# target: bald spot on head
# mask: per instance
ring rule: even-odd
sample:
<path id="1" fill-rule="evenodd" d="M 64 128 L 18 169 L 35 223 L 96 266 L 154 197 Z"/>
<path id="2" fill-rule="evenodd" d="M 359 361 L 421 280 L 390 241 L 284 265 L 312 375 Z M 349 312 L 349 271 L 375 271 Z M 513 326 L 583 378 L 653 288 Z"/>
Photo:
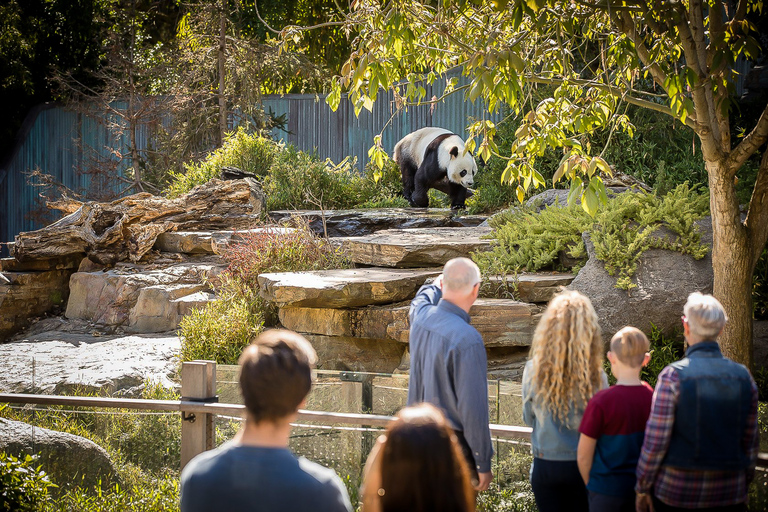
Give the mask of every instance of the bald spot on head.
<path id="1" fill-rule="evenodd" d="M 451 292 L 460 292 L 469 293 L 475 285 L 481 281 L 481 277 L 479 269 L 475 263 L 467 258 L 456 258 L 447 262 L 443 271 L 443 287 Z"/>

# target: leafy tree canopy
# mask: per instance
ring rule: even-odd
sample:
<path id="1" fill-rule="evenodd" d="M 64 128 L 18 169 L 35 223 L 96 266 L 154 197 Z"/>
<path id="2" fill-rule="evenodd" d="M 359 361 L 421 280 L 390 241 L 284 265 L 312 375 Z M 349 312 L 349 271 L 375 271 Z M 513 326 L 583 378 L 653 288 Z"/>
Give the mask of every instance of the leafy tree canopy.
<path id="1" fill-rule="evenodd" d="M 509 159 L 503 179 L 517 185 L 519 198 L 532 186 L 544 186 L 544 180 L 533 165 L 547 147 L 562 148 L 563 159 L 553 181 L 569 178 L 574 196 L 581 195 L 585 209 L 593 215 L 605 195 L 598 171 L 609 172 L 608 164 L 600 156 L 600 148 L 590 148 L 584 136 L 606 128 L 633 133 L 630 119 L 623 113 L 627 103 L 669 114 L 697 131 L 708 130 L 730 152 L 731 131 L 728 120 L 735 75 L 733 68 L 737 58 L 756 59 L 760 51 L 756 28 L 749 16 L 762 13 L 762 1 L 744 1 L 735 6 L 697 2 L 657 3 L 653 2 L 579 1 L 450 2 L 426 3 L 395 0 L 383 5 L 374 0 L 360 0 L 345 21 L 360 32 L 351 56 L 336 81 L 328 102 L 334 109 L 339 103 L 341 90 L 348 90 L 358 112 L 373 105 L 380 87 L 394 86 L 402 106 L 429 100 L 420 84 L 456 70 L 469 78 L 469 83 L 457 88 L 457 78 L 451 78 L 446 93 L 462 92 L 471 102 L 483 97 L 492 111 L 506 104 L 524 118 Z M 493 140 L 495 126 L 488 121 L 470 125 L 470 134 L 481 136 L 477 151 L 484 160 L 499 152 Z M 532 106 L 528 88 L 535 83 L 555 86 L 552 97 Z"/>

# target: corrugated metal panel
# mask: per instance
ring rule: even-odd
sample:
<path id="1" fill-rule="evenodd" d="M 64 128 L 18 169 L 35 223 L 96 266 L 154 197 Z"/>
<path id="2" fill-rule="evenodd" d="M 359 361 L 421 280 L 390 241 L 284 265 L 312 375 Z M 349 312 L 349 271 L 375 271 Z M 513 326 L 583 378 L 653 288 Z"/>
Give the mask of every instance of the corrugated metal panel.
<path id="1" fill-rule="evenodd" d="M 39 191 L 28 183 L 25 173 L 35 168 L 54 176 L 55 180 L 76 191 L 88 191 L 100 197 L 119 192 L 125 185 L 117 179 L 98 180 L 83 171 L 92 161 L 111 162 L 120 177 L 126 171 L 127 158 L 122 161 L 118 155 L 129 152 L 129 133 L 117 133 L 104 125 L 108 116 L 96 114 L 92 117 L 57 106 L 43 106 L 28 116 L 19 146 L 9 160 L 0 169 L 0 241 L 12 241 L 18 232 L 38 229 L 43 226 L 28 217 L 34 208 Z M 323 96 L 303 95 L 268 96 L 262 99 L 265 110 L 271 109 L 277 116 L 286 114 L 289 134 L 275 129 L 274 137 L 291 143 L 302 150 L 316 153 L 318 157 L 339 162 L 348 156 L 357 157 L 357 167 L 362 170 L 368 161 L 367 151 L 373 144 L 373 139 L 395 115 L 382 137 L 382 144 L 390 154 L 397 141 L 407 133 L 426 126 L 440 126 L 466 137 L 465 128 L 470 118 L 481 119 L 489 116 L 482 102 L 469 103 L 460 92 L 435 105 L 412 106 L 396 113 L 393 94 L 382 92 L 370 112 L 364 110 L 355 118 L 353 105 L 344 96 L 337 112 L 332 112 Z M 143 151 L 151 141 L 152 125 L 143 125 L 137 132 L 139 150 Z M 444 83 L 425 87 L 428 98 L 441 95 L 445 87 Z M 113 107 L 126 109 L 126 102 L 114 102 Z"/>
<path id="2" fill-rule="evenodd" d="M 120 163 L 118 157 L 113 154 L 113 150 L 124 151 L 128 146 L 127 133 L 116 136 L 99 120 L 59 106 L 46 105 L 38 108 L 30 114 L 22 130 L 19 144 L 0 171 L 0 198 L 2 214 L 0 221 L 0 241 L 11 241 L 19 232 L 39 229 L 44 224 L 29 217 L 31 212 L 35 209 L 39 194 L 38 188 L 30 185 L 27 172 L 38 169 L 52 176 L 55 181 L 77 192 L 89 191 L 100 196 L 111 194 L 116 195 L 120 189 L 120 183 L 113 173 L 109 180 L 93 180 L 90 174 L 77 171 L 88 167 L 88 162 L 97 159 L 103 161 L 112 160 L 120 177 L 128 163 Z M 142 133 L 140 147 L 146 146 L 146 133 Z M 117 102 L 113 107 L 124 108 L 124 104 Z M 3 255 L 8 253 L 3 246 Z"/>
<path id="3" fill-rule="evenodd" d="M 344 94 L 337 112 L 333 112 L 325 102 L 325 96 L 305 95 L 265 96 L 262 100 L 265 110 L 274 112 L 277 116 L 286 115 L 288 132 L 276 129 L 272 133 L 273 138 L 291 143 L 303 151 L 314 152 L 320 157 L 338 162 L 347 156 L 356 157 L 360 170 L 369 162 L 367 154 L 375 138 L 395 115 L 382 135 L 382 145 L 390 154 L 398 140 L 408 133 L 426 126 L 436 126 L 444 128 L 466 137 L 466 127 L 471 119 L 490 119 L 497 122 L 500 118 L 500 113 L 489 114 L 484 103 L 480 101 L 473 103 L 467 101 L 462 93 L 457 93 L 434 105 L 411 106 L 397 113 L 392 92 L 381 92 L 370 113 L 364 108 L 356 118 L 353 107 Z M 426 86 L 427 98 L 441 96 L 445 88 L 444 83 L 438 83 L 433 86 Z"/>

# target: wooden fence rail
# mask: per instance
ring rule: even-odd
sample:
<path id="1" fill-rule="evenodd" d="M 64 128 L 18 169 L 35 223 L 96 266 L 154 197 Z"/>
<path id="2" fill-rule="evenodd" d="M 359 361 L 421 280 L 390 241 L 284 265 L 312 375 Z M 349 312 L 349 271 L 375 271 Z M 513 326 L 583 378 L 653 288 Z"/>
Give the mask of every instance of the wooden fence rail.
<path id="1" fill-rule="evenodd" d="M 196 455 L 213 448 L 214 434 L 213 416 L 245 417 L 245 405 L 238 404 L 218 403 L 215 395 L 216 365 L 213 361 L 194 361 L 182 363 L 182 400 L 159 400 L 27 394 L 0 394 L 0 403 L 34 404 L 41 405 L 110 408 L 178 412 L 182 414 L 181 461 L 182 468 Z M 297 421 L 320 423 L 332 426 L 340 425 L 382 428 L 387 426 L 393 417 L 383 415 L 300 410 Z M 531 429 L 527 427 L 491 424 L 490 429 L 494 437 L 508 439 L 530 440 Z"/>
<path id="2" fill-rule="evenodd" d="M 182 468 L 196 455 L 213 447 L 214 415 L 244 418 L 245 406 L 240 404 L 217 403 L 215 395 L 215 363 L 208 361 L 184 362 L 182 369 L 182 400 L 158 400 L 94 397 L 5 393 L 0 393 L 0 403 L 31 404 L 54 406 L 92 407 L 177 412 L 182 414 L 181 463 Z M 395 418 L 385 415 L 299 410 L 298 421 L 321 423 L 332 427 L 338 425 L 384 428 Z M 491 424 L 490 429 L 492 437 L 504 439 L 530 441 L 531 427 Z M 757 466 L 762 469 L 768 469 L 768 453 L 759 453 Z"/>

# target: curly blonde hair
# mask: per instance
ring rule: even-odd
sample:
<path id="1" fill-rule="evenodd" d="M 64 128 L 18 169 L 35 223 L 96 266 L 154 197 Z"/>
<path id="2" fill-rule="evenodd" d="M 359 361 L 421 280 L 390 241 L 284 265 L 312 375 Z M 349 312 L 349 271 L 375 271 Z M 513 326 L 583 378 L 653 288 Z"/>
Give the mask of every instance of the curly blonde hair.
<path id="1" fill-rule="evenodd" d="M 535 330 L 530 353 L 533 369 L 531 384 L 535 394 L 533 399 L 538 403 L 544 405 L 558 421 L 565 424 L 571 407 L 583 410 L 589 399 L 600 389 L 603 354 L 603 345 L 597 315 L 589 299 L 579 292 L 568 290 L 559 294 L 552 299 Z"/>

